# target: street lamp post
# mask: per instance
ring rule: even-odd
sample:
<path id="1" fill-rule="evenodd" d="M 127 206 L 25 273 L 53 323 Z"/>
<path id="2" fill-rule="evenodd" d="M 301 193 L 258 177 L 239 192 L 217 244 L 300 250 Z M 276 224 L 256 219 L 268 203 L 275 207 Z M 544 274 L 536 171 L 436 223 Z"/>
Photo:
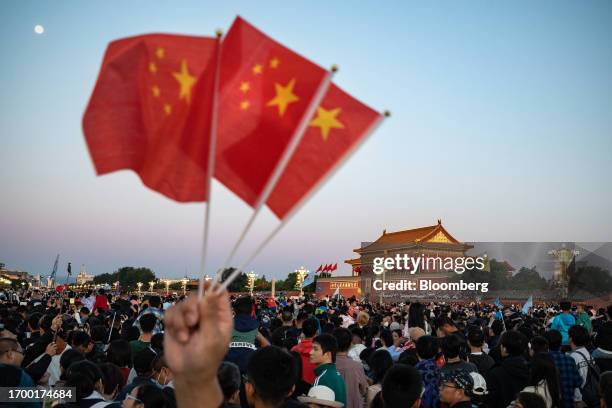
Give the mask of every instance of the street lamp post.
<path id="1" fill-rule="evenodd" d="M 252 296 L 255 282 L 255 278 L 256 279 L 258 275 L 253 272 L 255 271 L 249 271 L 251 272 L 247 273 L 247 280 L 248 278 L 247 284 L 250 291 L 250 295 Z"/>
<path id="2" fill-rule="evenodd" d="M 183 291 L 183 295 L 187 294 L 186 293 L 186 289 L 188 280 L 187 277 L 184 277 L 181 282 L 182 282 Z"/>
<path id="3" fill-rule="evenodd" d="M 296 289 L 300 289 L 300 297 L 303 297 L 303 283 L 309 271 L 304 268 L 304 266 L 301 266 L 300 268 L 294 271 L 297 275 L 296 284 Z"/>

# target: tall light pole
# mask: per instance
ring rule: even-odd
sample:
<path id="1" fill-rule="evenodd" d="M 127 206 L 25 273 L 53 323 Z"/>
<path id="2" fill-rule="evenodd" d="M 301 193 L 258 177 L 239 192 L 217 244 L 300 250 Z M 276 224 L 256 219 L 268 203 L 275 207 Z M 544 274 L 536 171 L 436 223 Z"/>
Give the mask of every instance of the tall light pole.
<path id="1" fill-rule="evenodd" d="M 251 271 L 247 273 L 247 285 L 249 289 L 251 297 L 253 294 L 253 292 L 255 281 L 258 275 L 252 271 Z"/>
<path id="2" fill-rule="evenodd" d="M 309 272 L 309 271 L 304 268 L 304 266 L 301 266 L 300 268 L 294 271 L 297 275 L 296 284 L 296 289 L 300 289 L 300 297 L 304 296 L 303 295 L 303 288 L 302 286 L 305 278 Z"/>
<path id="3" fill-rule="evenodd" d="M 186 289 L 188 280 L 187 277 L 185 277 L 181 280 L 183 289 L 183 295 L 187 294 L 186 293 Z"/>

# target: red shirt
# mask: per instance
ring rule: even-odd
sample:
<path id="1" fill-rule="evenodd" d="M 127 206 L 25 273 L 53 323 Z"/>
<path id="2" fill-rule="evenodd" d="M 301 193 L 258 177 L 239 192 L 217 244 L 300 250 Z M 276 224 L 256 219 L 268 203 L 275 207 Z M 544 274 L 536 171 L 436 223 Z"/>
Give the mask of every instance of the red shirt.
<path id="1" fill-rule="evenodd" d="M 104 310 L 109 310 L 110 308 L 108 302 L 108 298 L 104 295 L 99 295 L 101 294 L 97 295 L 96 294 L 96 298 L 94 306 L 92 312 L 98 308 Z"/>
<path id="2" fill-rule="evenodd" d="M 316 377 L 314 370 L 316 366 L 315 364 L 310 362 L 310 352 L 312 349 L 312 343 L 313 339 L 306 338 L 302 340 L 302 341 L 291 349 L 291 351 L 295 351 L 299 353 L 302 361 L 302 379 L 309 384 L 313 383 Z"/>

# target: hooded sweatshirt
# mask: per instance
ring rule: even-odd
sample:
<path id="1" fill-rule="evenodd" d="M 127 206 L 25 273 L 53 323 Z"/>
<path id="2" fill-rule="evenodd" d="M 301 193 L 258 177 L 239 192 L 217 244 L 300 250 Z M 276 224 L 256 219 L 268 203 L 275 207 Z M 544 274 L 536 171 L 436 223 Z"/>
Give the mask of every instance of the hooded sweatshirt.
<path id="1" fill-rule="evenodd" d="M 529 369 L 528 364 L 524 357 L 520 356 L 509 356 L 502 360 L 501 364 L 492 368 L 486 376 L 486 382 L 488 390 L 488 399 L 492 406 L 507 407 L 515 397 L 517 393 L 524 389 L 527 385 L 529 377 Z"/>
<path id="2" fill-rule="evenodd" d="M 241 374 L 246 373 L 247 365 L 251 355 L 255 352 L 256 348 L 255 343 L 258 334 L 259 322 L 255 318 L 250 315 L 236 315 L 234 318 L 234 328 L 232 334 L 229 351 L 226 355 L 224 360 L 234 363 L 239 367 Z"/>

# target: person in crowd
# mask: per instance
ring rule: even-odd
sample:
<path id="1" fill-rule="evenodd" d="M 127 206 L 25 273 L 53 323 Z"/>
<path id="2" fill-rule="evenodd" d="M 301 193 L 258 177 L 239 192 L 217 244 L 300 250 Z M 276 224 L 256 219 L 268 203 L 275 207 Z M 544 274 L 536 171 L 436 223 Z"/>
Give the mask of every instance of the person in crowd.
<path id="1" fill-rule="evenodd" d="M 546 403 L 542 396 L 538 394 L 530 392 L 522 392 L 518 394 L 516 399 L 512 401 L 508 408 L 546 408 Z"/>
<path id="2" fill-rule="evenodd" d="M 91 309 L 92 312 L 108 311 L 110 308 L 108 300 L 108 297 L 106 296 L 105 289 L 101 288 L 98 291 L 98 293 L 95 298 L 95 302 L 92 308 Z"/>
<path id="3" fill-rule="evenodd" d="M 364 330 L 357 325 L 353 325 L 350 329 L 352 336 L 352 342 L 347 355 L 355 361 L 360 362 L 361 360 L 359 356 L 360 354 L 366 347 L 364 344 L 365 334 Z"/>
<path id="4" fill-rule="evenodd" d="M 247 296 L 243 296 L 235 300 L 233 304 L 234 316 L 234 322 L 231 341 L 229 345 L 229 350 L 225 358 L 228 361 L 235 363 L 240 369 L 243 375 L 246 371 L 248 360 L 257 348 L 255 344 L 259 334 L 259 323 L 253 314 L 253 305 L 251 297 Z"/>
<path id="5" fill-rule="evenodd" d="M 338 371 L 335 364 L 338 345 L 336 338 L 330 334 L 321 334 L 313 339 L 313 345 L 310 356 L 310 361 L 316 365 L 315 371 L 316 377 L 312 385 L 324 385 L 332 389 L 335 395 L 336 401 L 340 402 L 345 406 L 347 401 L 346 397 L 346 388 L 344 380 Z"/>
<path id="6" fill-rule="evenodd" d="M 382 390 L 382 382 L 388 370 L 393 366 L 393 362 L 389 353 L 385 350 L 378 350 L 371 354 L 368 360 L 368 365 L 370 369 L 370 376 L 372 384 L 368 386 L 365 401 L 365 408 L 370 408 L 376 395 Z"/>
<path id="7" fill-rule="evenodd" d="M 157 386 L 156 382 L 152 379 L 153 373 L 153 362 L 157 356 L 151 348 L 147 348 L 140 351 L 134 355 L 134 368 L 136 375 L 131 381 L 128 381 L 127 385 L 122 389 L 117 398 L 118 400 L 122 401 L 126 395 L 131 393 L 135 387 L 145 384 L 151 384 Z"/>
<path id="8" fill-rule="evenodd" d="M 423 390 L 422 382 L 420 380 L 421 376 L 416 368 L 408 365 L 398 364 L 390 368 L 384 378 L 381 392 L 377 395 L 380 395 L 384 408 L 418 408 L 420 405 L 420 401 Z"/>
<path id="9" fill-rule="evenodd" d="M 550 351 L 549 353 L 553 360 L 558 372 L 562 398 L 562 404 L 564 408 L 570 408 L 574 407 L 575 394 L 575 392 L 579 392 L 579 388 L 581 384 L 582 380 L 579 373 L 574 359 L 561 351 L 562 341 L 562 334 L 557 330 L 549 330 L 543 335 L 548 341 Z"/>
<path id="10" fill-rule="evenodd" d="M 599 388 L 600 400 L 600 408 L 612 408 L 612 371 L 606 371 L 601 375 L 600 380 Z"/>
<path id="11" fill-rule="evenodd" d="M 593 331 L 593 329 L 590 315 L 587 311 L 584 304 L 579 303 L 576 308 L 576 324 L 585 328 L 590 335 Z"/>
<path id="12" fill-rule="evenodd" d="M 152 314 L 156 317 L 155 326 L 153 330 L 153 334 L 157 334 L 163 332 L 163 317 L 164 313 L 162 308 L 161 297 L 156 295 L 148 297 L 148 306 L 146 309 L 142 310 L 134 322 L 134 326 L 140 328 L 140 320 L 144 315 Z"/>
<path id="13" fill-rule="evenodd" d="M 302 324 L 302 333 L 303 337 L 298 344 L 290 350 L 300 354 L 302 361 L 302 378 L 306 383 L 311 384 L 313 383 L 316 376 L 314 371 L 315 365 L 310 360 L 310 353 L 312 349 L 312 342 L 317 333 L 318 325 L 316 318 L 308 318 Z"/>
<path id="14" fill-rule="evenodd" d="M 523 392 L 529 392 L 538 394 L 544 399 L 547 408 L 562 408 L 561 403 L 561 391 L 557 371 L 552 357 L 547 353 L 536 353 L 530 360 L 529 379 L 528 386 L 523 389 Z"/>
<path id="15" fill-rule="evenodd" d="M 446 362 L 441 369 L 441 373 L 444 374 L 454 370 L 462 370 L 470 372 L 478 372 L 478 369 L 475 364 L 467 362 L 462 359 L 460 355 L 466 346 L 465 341 L 457 334 L 448 334 L 441 340 L 442 352 L 445 358 Z"/>
<path id="16" fill-rule="evenodd" d="M 104 389 L 102 378 L 102 373 L 99 367 L 95 364 L 87 360 L 83 360 L 71 364 L 67 372 L 67 379 L 64 386 L 68 388 L 75 388 L 76 392 L 76 402 L 67 404 L 68 407 L 90 408 L 97 404 L 106 406 L 107 405 L 103 395 Z"/>
<path id="17" fill-rule="evenodd" d="M 122 373 L 124 378 L 124 382 L 128 383 L 127 382 L 132 364 L 132 351 L 130 344 L 126 340 L 122 339 L 118 339 L 110 342 L 106 354 L 108 363 L 112 363 L 119 367 Z"/>
<path id="18" fill-rule="evenodd" d="M 601 328 L 595 339 L 595 343 L 597 347 L 592 353 L 592 357 L 599 368 L 600 372 L 612 371 L 612 321 L 609 321 L 602 324 Z"/>
<path id="19" fill-rule="evenodd" d="M 505 331 L 500 338 L 500 346 L 502 361 L 500 365 L 493 368 L 487 373 L 486 380 L 488 391 L 488 404 L 494 406 L 506 406 L 515 398 L 516 394 L 528 385 L 529 374 L 529 370 L 527 362 L 524 356 L 527 346 L 527 339 L 521 332 L 515 331 Z"/>
<path id="20" fill-rule="evenodd" d="M 363 408 L 364 397 L 368 387 L 368 383 L 361 363 L 355 361 L 348 356 L 348 351 L 352 342 L 352 334 L 347 328 L 341 327 L 333 330 L 333 336 L 337 339 L 338 349 L 336 356 L 336 367 L 345 382 L 347 400 L 345 406 L 348 408 Z"/>
<path id="21" fill-rule="evenodd" d="M 438 352 L 438 339 L 432 336 L 425 335 L 419 338 L 416 343 L 416 347 L 418 362 L 416 368 L 420 374 L 424 388 L 421 403 L 423 408 L 434 408 L 439 405 L 440 370 L 435 361 L 436 356 Z"/>
<path id="22" fill-rule="evenodd" d="M 150 347 L 151 344 L 151 340 L 157 319 L 155 315 L 151 313 L 142 316 L 140 320 L 140 328 L 141 332 L 139 338 L 130 342 L 130 345 L 132 356 L 134 356 L 141 351 Z"/>
<path id="23" fill-rule="evenodd" d="M 323 408 L 327 407 L 336 408 L 342 408 L 343 404 L 339 402 L 335 401 L 335 395 L 332 389 L 326 386 L 320 385 L 311 387 L 307 395 L 298 397 L 298 400 L 310 408 Z"/>
<path id="24" fill-rule="evenodd" d="M 458 369 L 445 372 L 441 375 L 440 394 L 440 401 L 452 408 L 472 408 L 475 404 L 477 397 L 486 393 L 486 384 L 483 377 L 476 372 L 470 371 L 463 369 Z"/>
<path id="25" fill-rule="evenodd" d="M 569 346 L 569 337 L 568 332 L 570 328 L 576 324 L 576 319 L 571 313 L 571 302 L 567 301 L 561 301 L 560 304 L 561 313 L 555 316 L 553 320 L 551 325 L 551 329 L 559 331 L 562 337 L 562 346 Z"/>
<path id="26" fill-rule="evenodd" d="M 24 358 L 24 355 L 22 347 L 16 339 L 8 338 L 0 338 L 0 367 L 4 367 L 9 366 L 19 370 L 12 374 L 14 376 L 18 376 L 19 379 L 14 386 L 25 387 L 33 387 L 35 384 L 30 375 L 21 369 L 21 364 Z M 9 371 L 9 369 L 5 369 L 5 371 Z"/>
<path id="27" fill-rule="evenodd" d="M 157 386 L 150 384 L 142 384 L 131 390 L 129 394 L 128 393 L 123 401 L 122 408 L 175 408 L 176 404 L 172 401 L 168 399 L 167 395 Z"/>
<path id="28" fill-rule="evenodd" d="M 481 375 L 485 375 L 493 366 L 496 362 L 489 355 L 483 352 L 484 339 L 484 333 L 480 327 L 473 327 L 468 332 L 467 340 L 470 352 L 467 356 L 467 361 L 475 365 L 478 371 Z"/>
<path id="29" fill-rule="evenodd" d="M 549 353 L 549 345 L 548 341 L 545 337 L 541 336 L 534 336 L 529 343 L 530 347 L 529 351 L 530 357 L 532 357 L 537 354 L 542 353 Z"/>
<path id="30" fill-rule="evenodd" d="M 240 404 L 240 395 L 241 377 L 239 367 L 232 362 L 223 361 L 219 367 L 218 372 L 218 378 L 223 394 L 223 408 L 239 408 Z"/>
<path id="31" fill-rule="evenodd" d="M 102 363 L 98 365 L 102 375 L 103 390 L 101 393 L 105 401 L 113 401 L 120 391 L 125 385 L 125 381 L 121 369 L 113 363 Z M 120 407 L 119 402 L 115 406 Z M 110 406 L 106 408 L 111 408 Z"/>
<path id="32" fill-rule="evenodd" d="M 245 381 L 245 390 L 246 398 L 250 407 L 259 408 L 272 408 L 281 407 L 285 401 L 291 394 L 295 385 L 298 375 L 297 369 L 293 357 L 286 351 L 276 346 L 270 346 L 259 349 L 253 353 L 249 361 Z"/>

